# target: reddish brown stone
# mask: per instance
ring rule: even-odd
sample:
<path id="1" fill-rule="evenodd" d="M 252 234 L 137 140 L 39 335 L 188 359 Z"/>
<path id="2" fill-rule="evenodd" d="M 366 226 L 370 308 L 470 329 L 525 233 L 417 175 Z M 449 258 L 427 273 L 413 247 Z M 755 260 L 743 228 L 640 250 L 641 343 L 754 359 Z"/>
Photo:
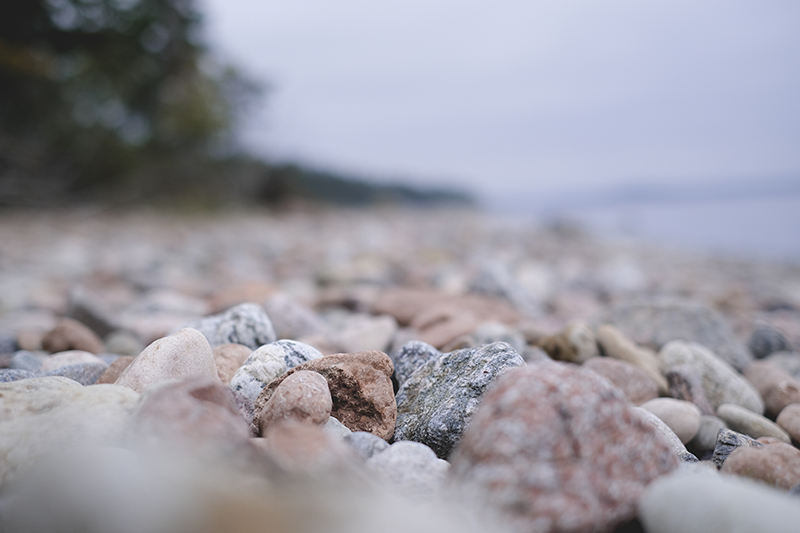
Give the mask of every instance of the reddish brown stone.
<path id="1" fill-rule="evenodd" d="M 658 397 L 658 386 L 643 370 L 636 366 L 627 362 L 606 357 L 592 357 L 583 366 L 605 377 L 621 390 L 631 402 L 637 405 Z"/>
<path id="2" fill-rule="evenodd" d="M 213 348 L 212 351 L 220 381 L 229 386 L 232 379 L 238 369 L 252 352 L 250 348 L 240 344 L 230 343 L 220 345 Z"/>
<path id="3" fill-rule="evenodd" d="M 793 441 L 796 443 L 800 442 L 800 403 L 788 405 L 781 411 L 776 420 L 776 423 L 788 433 Z"/>
<path id="4" fill-rule="evenodd" d="M 79 350 L 97 354 L 102 353 L 104 349 L 103 343 L 99 337 L 85 325 L 71 318 L 63 318 L 53 329 L 46 333 L 42 340 L 42 346 L 44 350 L 53 353 L 73 350 Z"/>
<path id="5" fill-rule="evenodd" d="M 800 483 L 800 450 L 790 445 L 781 442 L 758 447 L 744 447 L 734 450 L 722 465 L 721 472 L 745 477 L 764 482 L 782 489 L 787 490 Z"/>
<path id="6" fill-rule="evenodd" d="M 764 399 L 766 414 L 773 417 L 777 416 L 787 405 L 800 402 L 800 384 L 792 376 L 768 362 L 758 361 L 752 364 L 744 371 L 744 375 L 755 387 Z"/>
<path id="7" fill-rule="evenodd" d="M 349 354 L 336 354 L 322 357 L 294 367 L 270 383 L 264 388 L 256 402 L 255 411 L 260 412 L 283 380 L 294 373 L 305 370 L 318 372 L 327 380 L 333 403 L 331 415 L 353 431 L 367 431 L 387 440 L 393 436 L 397 413 L 397 408 L 390 376 L 394 370 L 391 360 L 384 352 L 368 351 Z"/>
<path id="8" fill-rule="evenodd" d="M 259 430 L 262 435 L 269 426 L 282 421 L 293 420 L 300 422 L 306 422 L 316 425 L 324 425 L 330 417 L 332 406 L 332 400 L 326 379 L 319 373 L 312 371 L 300 371 L 288 376 L 275 390 L 258 415 Z"/>
<path id="9" fill-rule="evenodd" d="M 136 356 L 122 356 L 113 361 L 95 384 L 114 384 L 122 372 L 132 363 Z"/>
<path id="10" fill-rule="evenodd" d="M 595 373 L 575 366 L 558 363 L 545 363 L 513 370 L 498 378 L 486 394 L 460 445 L 451 457 L 452 475 L 457 484 L 487 500 L 511 518 L 518 530 L 532 532 L 567 532 L 608 531 L 636 516 L 636 504 L 647 484 L 657 477 L 675 469 L 679 462 L 666 439 L 639 414 L 617 389 Z"/>

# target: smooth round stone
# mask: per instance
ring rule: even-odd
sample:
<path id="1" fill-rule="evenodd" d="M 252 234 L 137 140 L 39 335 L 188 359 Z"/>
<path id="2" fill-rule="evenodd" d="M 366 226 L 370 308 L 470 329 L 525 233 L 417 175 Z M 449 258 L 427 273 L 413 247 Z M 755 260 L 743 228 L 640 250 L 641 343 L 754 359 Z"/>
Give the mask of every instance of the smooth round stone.
<path id="1" fill-rule="evenodd" d="M 750 350 L 756 359 L 762 359 L 775 352 L 787 351 L 791 349 L 790 344 L 784 335 L 777 329 L 768 323 L 760 322 L 754 328 L 749 341 L 748 346 Z"/>
<path id="2" fill-rule="evenodd" d="M 367 467 L 376 472 L 402 493 L 411 498 L 419 500 L 431 497 L 441 487 L 450 466 L 448 462 L 438 458 L 434 452 L 426 445 L 411 441 L 399 441 L 366 460 Z"/>
<path id="3" fill-rule="evenodd" d="M 674 454 L 682 461 L 689 463 L 693 463 L 697 461 L 696 457 L 688 451 L 686 447 L 672 429 L 668 426 L 659 418 L 652 413 L 640 407 L 633 407 L 634 412 L 638 414 L 645 423 L 657 431 L 665 442 L 669 445 Z"/>
<path id="4" fill-rule="evenodd" d="M 743 447 L 732 452 L 721 467 L 720 472 L 751 478 L 756 481 L 760 481 L 787 491 L 800 482 L 800 450 L 788 444 L 778 442 L 773 444 L 757 447 Z"/>
<path id="5" fill-rule="evenodd" d="M 79 350 L 89 352 L 94 354 L 98 354 L 104 352 L 104 346 L 102 340 L 89 328 L 76 320 L 69 318 L 64 318 L 57 324 L 55 328 L 45 334 L 42 340 L 42 345 L 43 349 L 51 353 L 62 352 L 72 350 Z"/>
<path id="6" fill-rule="evenodd" d="M 789 404 L 781 411 L 776 420 L 776 424 L 787 432 L 795 442 L 800 442 L 800 404 Z"/>
<path id="7" fill-rule="evenodd" d="M 783 408 L 792 403 L 800 403 L 800 383 L 787 373 L 776 366 L 764 361 L 756 361 L 744 370 L 744 375 L 754 386 L 764 399 L 767 414 L 772 417 L 777 416 Z"/>
<path id="8" fill-rule="evenodd" d="M 258 421 L 261 434 L 265 434 L 267 428 L 275 422 L 286 421 L 307 422 L 317 425 L 324 425 L 330 417 L 332 406 L 332 400 L 327 380 L 319 373 L 311 371 L 299 371 L 287 377 L 275 390 L 258 415 Z"/>
<path id="9" fill-rule="evenodd" d="M 45 373 L 70 365 L 86 363 L 100 364 L 106 367 L 109 366 L 102 359 L 91 353 L 79 350 L 72 350 L 54 354 L 47 358 L 43 361 L 39 371 Z"/>
<path id="10" fill-rule="evenodd" d="M 610 381 L 621 390 L 632 403 L 638 405 L 658 397 L 658 386 L 642 369 L 630 363 L 608 357 L 593 357 L 584 363 L 583 367 L 598 373 Z"/>
<path id="11" fill-rule="evenodd" d="M 259 305 L 251 303 L 241 303 L 221 313 L 203 318 L 185 325 L 184 328 L 192 328 L 198 330 L 205 336 L 212 347 L 231 343 L 242 344 L 254 350 L 263 345 L 275 341 L 276 337 L 272 324 L 263 308 Z"/>
<path id="12" fill-rule="evenodd" d="M 546 352 L 552 359 L 580 364 L 585 362 L 592 357 L 599 355 L 597 343 L 593 332 L 585 323 L 579 322 L 570 325 L 559 333 L 544 338 L 539 341 L 538 346 Z"/>
<path id="13" fill-rule="evenodd" d="M 598 327 L 596 333 L 598 343 L 608 357 L 632 364 L 643 370 L 657 385 L 660 391 L 666 392 L 668 385 L 666 380 L 660 371 L 658 361 L 655 354 L 652 350 L 638 346 L 614 326 L 606 324 Z"/>
<path id="14" fill-rule="evenodd" d="M 756 439 L 765 436 L 777 438 L 786 443 L 791 443 L 791 440 L 786 431 L 768 419 L 740 406 L 733 404 L 721 404 L 717 410 L 717 415 L 728 424 L 729 428 L 749 436 Z"/>
<path id="15" fill-rule="evenodd" d="M 112 362 L 96 382 L 98 384 L 111 383 L 115 383 L 123 371 L 132 363 L 136 356 L 120 356 Z"/>
<path id="16" fill-rule="evenodd" d="M 220 380 L 225 384 L 229 385 L 234 375 L 251 353 L 252 351 L 249 347 L 239 344 L 232 344 L 224 344 L 213 348 L 212 351 Z"/>
<path id="17" fill-rule="evenodd" d="M 372 433 L 361 431 L 355 431 L 346 437 L 346 441 L 362 458 L 367 459 L 389 447 L 389 443 L 385 440 Z"/>
<path id="18" fill-rule="evenodd" d="M 329 434 L 343 439 L 352 434 L 352 431 L 343 424 L 337 419 L 335 417 L 329 416 L 328 420 L 323 426 L 324 431 Z"/>
<path id="19" fill-rule="evenodd" d="M 716 416 L 710 415 L 702 415 L 700 422 L 700 426 L 694 438 L 687 444 L 689 448 L 706 452 L 714 450 L 717 442 L 717 436 L 720 429 L 728 429 L 727 425 L 723 420 Z"/>
<path id="20" fill-rule="evenodd" d="M 139 336 L 132 332 L 125 330 L 117 330 L 110 333 L 105 339 L 106 349 L 108 352 L 125 356 L 136 356 L 146 347 Z"/>
<path id="21" fill-rule="evenodd" d="M 676 434 L 683 444 L 685 444 L 694 438 L 700 427 L 702 413 L 696 405 L 686 401 L 669 398 L 657 398 L 641 404 L 641 407 L 655 415 L 665 423 Z"/>
<path id="22" fill-rule="evenodd" d="M 9 369 L 24 370 L 32 372 L 39 372 L 44 361 L 48 358 L 48 354 L 44 352 L 35 352 L 20 350 L 15 353 L 8 366 Z"/>

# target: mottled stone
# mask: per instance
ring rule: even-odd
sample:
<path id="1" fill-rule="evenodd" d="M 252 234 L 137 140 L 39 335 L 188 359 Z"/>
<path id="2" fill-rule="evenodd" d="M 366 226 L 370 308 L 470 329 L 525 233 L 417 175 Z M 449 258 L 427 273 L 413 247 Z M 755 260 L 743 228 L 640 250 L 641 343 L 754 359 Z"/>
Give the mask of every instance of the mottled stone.
<path id="1" fill-rule="evenodd" d="M 291 340 L 281 340 L 264 345 L 252 352 L 244 361 L 235 373 L 230 383 L 231 388 L 249 397 L 254 404 L 265 386 L 288 370 L 300 364 L 322 357 L 321 353 L 315 348 L 307 344 Z"/>
<path id="2" fill-rule="evenodd" d="M 696 435 L 686 446 L 693 451 L 706 452 L 710 452 L 714 450 L 717 442 L 717 435 L 721 429 L 728 429 L 727 424 L 721 419 L 715 416 L 709 415 L 703 415 L 700 422 L 700 426 Z"/>
<path id="3" fill-rule="evenodd" d="M 8 367 L 9 369 L 24 370 L 32 372 L 36 372 L 40 371 L 43 362 L 49 356 L 44 352 L 32 352 L 24 350 L 16 351 L 10 361 Z"/>
<path id="4" fill-rule="evenodd" d="M 397 392 L 397 425 L 394 435 L 395 440 L 411 440 L 424 443 L 432 448 L 440 458 L 447 458 L 460 439 L 476 410 L 485 390 L 494 379 L 510 369 L 525 365 L 521 357 L 512 347 L 505 343 L 495 343 L 489 345 L 447 353 L 429 361 L 419 368 L 406 380 Z"/>
<path id="5" fill-rule="evenodd" d="M 264 304 L 265 309 L 273 324 L 278 339 L 293 339 L 297 340 L 301 338 L 316 335 L 326 335 L 328 331 L 327 325 L 318 314 L 284 294 L 278 293 L 269 298 Z"/>
<path id="6" fill-rule="evenodd" d="M 5 383 L 35 377 L 39 374 L 28 370 L 14 369 L 0 369 L 0 383 Z"/>
<path id="7" fill-rule="evenodd" d="M 545 337 L 536 344 L 547 353 L 552 359 L 580 364 L 599 354 L 596 341 L 595 336 L 591 329 L 584 323 L 574 323 L 555 335 Z"/>
<path id="8" fill-rule="evenodd" d="M 84 363 L 102 364 L 105 367 L 109 366 L 103 360 L 90 352 L 78 350 L 72 350 L 54 354 L 43 361 L 39 369 L 40 372 L 46 373 L 65 366 Z"/>
<path id="9" fill-rule="evenodd" d="M 657 355 L 662 372 L 666 372 L 673 367 L 680 365 L 688 365 L 700 376 L 706 397 L 715 409 L 724 403 L 734 403 L 759 414 L 764 412 L 763 402 L 757 390 L 728 364 L 714 355 L 709 349 L 696 343 L 677 341 L 673 341 L 666 344 Z"/>
<path id="10" fill-rule="evenodd" d="M 800 403 L 800 382 L 796 381 L 792 376 L 773 365 L 762 361 L 756 361 L 744 371 L 744 376 L 758 391 L 764 400 L 767 415 L 775 417 L 788 405 L 794 403 Z"/>
<path id="11" fill-rule="evenodd" d="M 593 357 L 584 363 L 583 367 L 598 373 L 610 381 L 621 390 L 632 403 L 638 405 L 658 397 L 658 386 L 642 369 L 630 363 L 608 357 Z"/>
<path id="12" fill-rule="evenodd" d="M 186 377 L 200 375 L 212 376 L 217 379 L 217 371 L 214 361 L 211 348 L 205 337 L 198 331 L 189 328 L 185 328 L 172 335 L 156 340 L 134 359 L 132 363 L 122 372 L 115 383 L 129 387 L 139 392 L 156 383 L 170 379 L 180 379 Z"/>
<path id="13" fill-rule="evenodd" d="M 263 308 L 259 305 L 251 303 L 242 303 L 218 314 L 206 317 L 197 321 L 186 324 L 182 327 L 196 329 L 204 335 L 212 347 L 232 343 L 245 345 L 254 350 L 261 346 L 275 341 L 276 337 L 270 320 Z"/>
<path id="14" fill-rule="evenodd" d="M 717 410 L 717 416 L 726 422 L 729 428 L 740 433 L 744 434 L 756 439 L 765 436 L 777 438 L 784 442 L 789 443 L 791 442 L 789 435 L 781 428 L 773 422 L 766 418 L 740 406 L 733 404 L 721 404 Z"/>
<path id="15" fill-rule="evenodd" d="M 46 333 L 42 340 L 42 346 L 44 350 L 53 353 L 62 352 L 72 350 L 79 350 L 89 352 L 94 354 L 98 354 L 104 351 L 104 345 L 100 338 L 89 328 L 76 320 L 69 318 L 64 318 L 53 329 Z"/>
<path id="16" fill-rule="evenodd" d="M 644 422 L 651 426 L 661 435 L 663 439 L 670 447 L 677 458 L 684 463 L 694 463 L 698 461 L 697 457 L 688 451 L 685 445 L 670 427 L 665 424 L 662 420 L 652 413 L 640 407 L 633 407 L 634 411 L 640 415 Z"/>
<path id="17" fill-rule="evenodd" d="M 330 435 L 343 439 L 354 433 L 337 419 L 333 417 L 329 416 L 327 420 L 323 426 L 322 426 L 325 431 Z"/>
<path id="18" fill-rule="evenodd" d="M 394 318 L 388 315 L 376 316 L 357 314 L 348 317 L 342 326 L 333 334 L 333 340 L 344 352 L 351 353 L 374 350 L 379 351 L 385 351 L 398 328 L 397 324 Z"/>
<path id="19" fill-rule="evenodd" d="M 720 429 L 717 435 L 717 440 L 711 460 L 718 468 L 721 468 L 728 457 L 736 449 L 742 447 L 758 447 L 763 445 L 754 439 L 736 431 L 728 429 Z"/>
<path id="20" fill-rule="evenodd" d="M 600 325 L 596 331 L 596 338 L 599 345 L 607 356 L 619 360 L 635 365 L 644 371 L 657 385 L 660 392 L 667 392 L 667 383 L 660 371 L 656 354 L 649 349 L 639 347 L 614 326 L 608 325 Z"/>
<path id="21" fill-rule="evenodd" d="M 111 363 L 101 376 L 97 380 L 96 384 L 115 383 L 123 371 L 132 363 L 136 356 L 121 356 Z"/>
<path id="22" fill-rule="evenodd" d="M 83 385 L 91 385 L 96 383 L 109 366 L 105 362 L 99 363 L 80 363 L 63 366 L 49 372 L 39 375 L 43 377 L 54 376 L 61 376 L 75 381 Z"/>
<path id="23" fill-rule="evenodd" d="M 486 394 L 458 448 L 451 457 L 453 482 L 480 500 L 486 500 L 511 519 L 517 530 L 530 532 L 583 531 L 609 531 L 635 517 L 637 502 L 646 485 L 659 476 L 678 468 L 679 461 L 666 441 L 608 381 L 587 370 L 558 363 L 546 363 L 516 369 L 499 378 Z"/>
<path id="24" fill-rule="evenodd" d="M 223 344 L 213 348 L 212 351 L 220 380 L 224 384 L 229 385 L 234 375 L 253 351 L 248 347 L 240 344 Z"/>
<path id="25" fill-rule="evenodd" d="M 385 440 L 371 433 L 362 431 L 356 431 L 347 436 L 345 440 L 358 454 L 366 460 L 389 447 L 389 443 Z"/>
<path id="26" fill-rule="evenodd" d="M 800 404 L 790 404 L 781 411 L 776 420 L 776 424 L 787 432 L 794 442 L 800 442 Z"/>
<path id="27" fill-rule="evenodd" d="M 659 350 L 666 344 L 675 340 L 694 342 L 707 347 L 724 361 L 740 371 L 747 367 L 752 361 L 752 356 L 744 346 L 737 340 L 730 326 L 719 313 L 698 303 L 672 299 L 664 299 L 655 301 L 642 301 L 624 302 L 613 306 L 604 311 L 595 321 L 599 324 L 613 324 L 634 342 Z"/>
<path id="28" fill-rule="evenodd" d="M 352 431 L 369 431 L 384 439 L 390 439 L 394 431 L 397 409 L 391 379 L 393 368 L 390 358 L 382 352 L 371 351 L 351 354 L 335 354 L 308 361 L 292 368 L 264 387 L 256 402 L 255 408 L 258 413 L 268 401 L 283 381 L 294 373 L 307 370 L 319 373 L 327 380 L 333 403 L 331 414 Z"/>
<path id="29" fill-rule="evenodd" d="M 748 345 L 751 352 L 756 359 L 762 359 L 775 352 L 787 351 L 791 351 L 791 345 L 784 335 L 776 327 L 764 322 L 758 322 L 755 326 L 751 334 Z"/>
<path id="30" fill-rule="evenodd" d="M 800 450 L 788 444 L 780 442 L 759 447 L 747 447 L 734 450 L 724 463 L 720 471 L 724 473 L 737 475 L 766 483 L 787 491 L 800 482 Z"/>
<path id="31" fill-rule="evenodd" d="M 421 341 L 412 340 L 403 345 L 397 352 L 391 355 L 394 367 L 394 375 L 399 387 L 401 386 L 415 370 L 432 359 L 435 359 L 442 355 L 440 351 L 428 344 Z"/>
<path id="32" fill-rule="evenodd" d="M 715 415 L 715 409 L 708 400 L 705 394 L 701 377 L 691 365 L 676 365 L 666 370 L 665 375 L 668 385 L 668 392 L 670 397 L 690 402 L 697 406 L 704 415 Z"/>
<path id="33" fill-rule="evenodd" d="M 701 420 L 701 411 L 697 406 L 689 402 L 684 401 L 671 398 L 657 398 L 641 404 L 641 407 L 657 416 L 660 419 L 676 434 L 684 445 L 695 437 L 699 429 Z"/>
<path id="34" fill-rule="evenodd" d="M 446 461 L 439 459 L 429 447 L 421 443 L 409 441 L 398 441 L 387 448 L 371 456 L 366 462 L 367 467 L 404 495 L 418 501 L 426 501 L 437 493 L 444 481 L 450 466 Z"/>
<path id="35" fill-rule="evenodd" d="M 299 371 L 285 378 L 274 391 L 258 415 L 259 432 L 263 435 L 270 424 L 281 421 L 292 420 L 299 422 L 306 422 L 318 425 L 324 425 L 330 417 L 332 406 L 332 400 L 326 379 L 321 374 L 311 371 Z"/>

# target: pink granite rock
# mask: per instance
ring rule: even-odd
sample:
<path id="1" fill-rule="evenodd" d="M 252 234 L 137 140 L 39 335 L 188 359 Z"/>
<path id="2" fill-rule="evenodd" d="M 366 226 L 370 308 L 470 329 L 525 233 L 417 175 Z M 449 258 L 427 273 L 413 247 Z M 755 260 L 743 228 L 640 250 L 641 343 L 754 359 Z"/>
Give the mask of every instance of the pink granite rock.
<path id="1" fill-rule="evenodd" d="M 621 390 L 632 403 L 638 405 L 658 397 L 658 385 L 640 368 L 630 363 L 608 357 L 592 357 L 582 365 L 601 375 L 610 381 Z"/>
<path id="2" fill-rule="evenodd" d="M 241 344 L 229 343 L 215 347 L 212 351 L 220 380 L 225 384 L 230 385 L 232 379 L 236 372 L 252 352 L 250 348 Z"/>

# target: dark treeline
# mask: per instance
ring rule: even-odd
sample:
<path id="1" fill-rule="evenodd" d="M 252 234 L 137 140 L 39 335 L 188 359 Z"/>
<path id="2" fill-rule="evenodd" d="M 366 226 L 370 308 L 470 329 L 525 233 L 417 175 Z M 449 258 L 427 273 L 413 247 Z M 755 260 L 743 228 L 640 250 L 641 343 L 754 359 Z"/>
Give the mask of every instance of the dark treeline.
<path id="1" fill-rule="evenodd" d="M 466 195 L 444 191 L 422 191 L 400 186 L 379 186 L 293 165 L 272 165 L 238 151 L 235 131 L 244 112 L 264 90 L 233 67 L 216 60 L 202 41 L 202 17 L 193 0 L 5 0 L 0 3 L 0 205 L 56 205 L 79 201 L 145 202 L 178 199 L 202 202 L 236 202 L 279 203 L 294 200 L 362 205 L 375 202 L 408 202 L 413 203 L 470 202 Z"/>

